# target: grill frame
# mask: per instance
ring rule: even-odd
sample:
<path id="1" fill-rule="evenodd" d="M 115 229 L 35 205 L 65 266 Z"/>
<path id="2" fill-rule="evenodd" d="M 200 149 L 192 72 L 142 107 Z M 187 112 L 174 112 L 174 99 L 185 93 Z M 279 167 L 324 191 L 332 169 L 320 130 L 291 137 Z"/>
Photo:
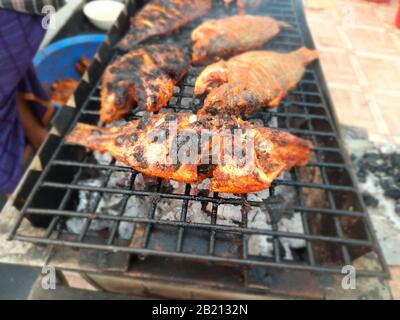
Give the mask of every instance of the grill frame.
<path id="1" fill-rule="evenodd" d="M 150 255 L 174 259 L 187 259 L 194 262 L 239 265 L 243 266 L 246 273 L 252 268 L 260 267 L 314 272 L 318 274 L 341 274 L 341 266 L 330 267 L 316 264 L 312 243 L 320 241 L 331 243 L 340 246 L 343 261 L 347 264 L 351 264 L 349 246 L 367 246 L 378 255 L 381 271 L 357 270 L 357 276 L 389 278 L 389 272 L 358 189 L 349 158 L 343 146 L 336 118 L 319 62 L 313 63 L 301 83 L 280 106 L 277 111 L 265 111 L 267 123 L 271 118 L 284 119 L 287 126 L 289 117 L 305 118 L 309 130 L 291 129 L 286 130 L 298 135 L 310 135 L 316 147 L 317 153 L 336 153 L 343 159 L 342 163 L 317 161 L 308 165 L 319 168 L 324 184 L 308 183 L 290 180 L 276 180 L 273 187 L 286 184 L 293 185 L 297 192 L 302 188 L 315 188 L 328 193 L 329 208 L 310 208 L 301 201 L 294 209 L 302 213 L 303 225 L 308 226 L 307 216 L 318 213 L 332 217 L 337 236 L 284 233 L 276 229 L 276 224 L 271 231 L 246 228 L 246 215 L 241 216 L 244 226 L 235 227 L 216 224 L 217 220 L 217 205 L 226 204 L 242 205 L 241 199 L 221 199 L 217 197 L 191 196 L 187 186 L 184 195 L 171 194 L 149 191 L 132 190 L 133 180 L 129 189 L 111 189 L 106 187 L 107 179 L 102 187 L 84 187 L 76 185 L 85 166 L 94 169 L 93 165 L 55 159 L 61 150 L 66 133 L 70 130 L 82 115 L 89 117 L 96 117 L 98 113 L 94 110 L 85 110 L 90 103 L 98 101 L 94 94 L 98 88 L 102 72 L 113 55 L 111 47 L 120 38 L 128 23 L 127 12 L 131 14 L 137 10 L 135 2 L 131 2 L 109 34 L 104 44 L 100 47 L 95 60 L 82 81 L 74 95 L 57 117 L 50 135 L 37 156 L 44 170 L 29 172 L 14 202 L 14 206 L 20 209 L 20 215 L 10 234 L 9 239 L 32 242 L 37 244 L 67 246 L 78 248 L 124 252 L 142 256 Z M 88 225 L 93 217 L 93 212 L 81 213 L 64 209 L 75 189 L 121 194 L 125 195 L 123 208 L 131 195 L 150 196 L 155 200 L 165 197 L 184 201 L 183 205 L 187 207 L 189 201 L 205 201 L 214 203 L 210 225 L 195 225 L 180 221 L 161 221 L 154 219 L 155 204 L 149 218 L 138 218 L 118 216 L 96 217 L 110 219 L 114 222 L 126 221 L 146 224 L 144 242 L 148 244 L 152 233 L 151 226 L 167 225 L 177 227 L 178 239 L 175 251 L 159 251 L 146 248 L 133 248 L 126 245 L 114 244 L 118 223 L 113 223 L 109 239 L 106 244 L 85 243 Z M 67 189 L 59 205 L 61 209 L 33 209 L 29 207 L 50 169 L 55 165 L 67 167 L 76 166 L 80 167 L 70 184 L 51 182 L 45 182 L 45 187 Z M 306 265 L 284 261 L 280 258 L 279 237 L 293 237 L 307 241 L 306 251 L 310 264 Z M 242 254 L 244 258 L 228 258 L 211 255 L 219 231 L 243 236 Z M 209 255 L 190 254 L 182 252 L 185 228 L 198 228 L 210 231 L 209 246 Z M 274 260 L 254 258 L 249 259 L 246 252 L 249 233 L 273 236 L 275 252 Z M 78 242 L 63 238 L 54 239 L 61 216 L 88 218 Z M 306 22 L 300 1 L 286 0 L 282 1 L 270 1 L 272 7 L 290 5 L 295 18 L 296 30 L 300 35 L 303 44 L 310 48 L 314 47 Z M 40 238 L 18 234 L 20 225 L 25 218 L 43 218 L 43 214 L 51 218 L 44 236 Z M 359 218 L 364 224 L 369 240 L 349 239 L 344 237 L 339 217 Z M 289 111 L 293 103 L 290 96 L 300 97 L 304 99 L 303 85 L 315 85 L 318 91 L 317 98 L 321 98 L 321 102 L 295 101 L 296 105 L 302 106 L 307 113 L 293 113 Z M 355 211 L 337 209 L 337 201 L 334 196 L 334 192 L 353 193 L 360 209 Z M 342 186 L 327 182 L 330 178 L 326 168 L 344 169 L 350 179 L 350 184 Z M 134 171 L 125 167 L 118 167 L 113 163 L 110 165 L 96 165 L 98 169 L 106 170 L 109 179 L 113 170 Z M 271 48 L 281 41 L 279 49 L 284 50 L 285 42 L 281 38 L 286 36 L 286 32 L 269 43 L 267 47 Z M 286 16 L 277 7 L 271 16 L 293 23 L 293 19 Z M 331 127 L 330 131 L 314 129 L 314 121 L 327 122 Z M 319 146 L 318 139 L 333 139 L 336 146 Z M 191 98 L 191 94 L 179 94 L 178 100 L 173 102 L 174 106 L 181 104 L 183 99 Z M 188 84 L 183 80 L 178 86 L 183 93 Z M 325 114 L 309 113 L 313 108 L 323 110 Z M 293 169 L 292 174 L 299 175 L 299 169 Z M 182 219 L 186 217 L 183 210 Z"/>

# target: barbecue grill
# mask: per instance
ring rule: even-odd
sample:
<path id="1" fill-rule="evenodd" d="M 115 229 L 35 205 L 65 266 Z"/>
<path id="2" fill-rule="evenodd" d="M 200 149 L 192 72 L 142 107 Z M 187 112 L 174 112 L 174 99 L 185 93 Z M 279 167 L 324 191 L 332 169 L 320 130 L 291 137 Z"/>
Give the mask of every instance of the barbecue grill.
<path id="1" fill-rule="evenodd" d="M 279 222 L 283 214 L 278 204 L 274 206 L 267 201 L 253 201 L 248 196 L 242 197 L 212 193 L 192 194 L 193 186 L 187 185 L 179 191 L 170 188 L 168 182 L 158 179 L 148 188 L 136 188 L 135 182 L 140 174 L 129 168 L 112 161 L 105 163 L 96 162 L 92 153 L 81 147 L 64 144 L 66 134 L 79 122 L 98 124 L 100 85 L 103 71 L 117 53 L 112 48 L 127 30 L 130 16 L 137 11 L 142 3 L 131 1 L 110 32 L 105 42 L 101 45 L 91 66 L 83 78 L 74 95 L 58 115 L 48 138 L 20 186 L 13 204 L 19 213 L 8 239 L 34 243 L 38 245 L 117 253 L 127 253 L 130 257 L 127 270 L 138 272 L 136 278 L 195 286 L 207 290 L 201 297 L 219 297 L 214 291 L 224 288 L 231 291 L 264 296 L 270 291 L 289 296 L 320 297 L 320 281 L 341 274 L 343 266 L 355 264 L 361 258 L 372 254 L 376 263 L 357 266 L 357 277 L 379 279 L 387 278 L 389 273 L 357 186 L 351 165 L 344 147 L 319 62 L 310 65 L 298 86 L 282 102 L 277 110 L 266 110 L 252 115 L 250 119 L 261 121 L 267 126 L 276 127 L 312 141 L 315 147 L 310 163 L 304 168 L 297 168 L 275 180 L 269 191 L 269 199 L 274 199 L 278 189 L 295 191 L 294 204 L 290 209 L 299 215 L 304 233 L 281 230 Z M 287 52 L 302 46 L 314 47 L 305 19 L 301 2 L 293 0 L 269 0 L 262 8 L 264 13 L 291 24 L 292 28 L 284 30 L 266 45 L 265 49 Z M 194 82 L 202 66 L 190 68 L 188 75 L 178 84 L 168 108 L 177 111 L 195 110 L 203 102 L 193 96 Z M 141 216 L 124 215 L 129 199 L 134 196 L 145 199 L 150 203 L 150 210 Z M 249 252 L 249 242 L 252 236 L 266 236 L 273 249 L 269 256 Z M 162 219 L 157 214 L 158 203 L 166 199 L 180 204 L 180 212 L 175 219 Z M 196 202 L 209 207 L 208 222 L 188 221 L 188 207 Z M 228 224 L 222 223 L 218 208 L 227 204 L 241 209 L 240 220 Z M 248 215 L 249 209 L 260 207 L 271 228 L 265 229 L 252 226 Z M 105 196 L 120 196 L 118 212 L 114 214 L 96 210 Z M 283 239 L 304 241 L 305 246 L 293 251 L 293 257 L 288 259 L 282 246 Z M 76 210 L 80 191 L 90 194 L 94 205 L 88 211 Z M 79 218 L 83 222 L 78 235 L 67 231 L 65 221 L 72 218 Z M 227 9 L 215 0 L 216 9 L 203 18 L 232 14 L 235 8 Z M 128 240 L 120 236 L 118 230 L 122 223 L 134 224 L 133 233 Z M 36 227 L 45 228 L 40 234 L 23 231 L 20 226 L 26 218 Z M 123 186 L 109 186 L 110 179 L 120 172 L 129 178 Z M 93 231 L 90 226 L 99 221 L 108 222 L 107 230 Z M 84 185 L 81 181 L 93 176 L 101 178 L 98 185 Z M 172 36 L 176 39 L 190 32 L 198 21 Z M 176 288 L 170 295 L 180 297 Z M 133 113 L 127 119 L 141 116 Z"/>

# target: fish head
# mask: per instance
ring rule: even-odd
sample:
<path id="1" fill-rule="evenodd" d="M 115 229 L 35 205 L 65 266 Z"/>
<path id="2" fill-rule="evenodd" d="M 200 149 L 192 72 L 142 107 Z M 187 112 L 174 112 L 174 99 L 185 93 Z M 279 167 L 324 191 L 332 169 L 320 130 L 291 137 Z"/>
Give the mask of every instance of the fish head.
<path id="1" fill-rule="evenodd" d="M 136 102 L 134 98 L 135 96 L 135 90 L 133 85 L 131 85 L 126 81 L 120 81 L 120 82 L 106 86 L 105 90 L 102 90 L 101 105 L 100 116 L 100 120 L 105 123 L 109 123 L 120 119 L 130 111 Z"/>
<path id="2" fill-rule="evenodd" d="M 220 62 L 212 64 L 205 68 L 204 70 L 196 80 L 194 93 L 197 95 L 201 95 L 212 90 L 213 89 L 227 82 L 228 82 L 228 75 L 227 66 L 225 61 L 220 61 Z"/>

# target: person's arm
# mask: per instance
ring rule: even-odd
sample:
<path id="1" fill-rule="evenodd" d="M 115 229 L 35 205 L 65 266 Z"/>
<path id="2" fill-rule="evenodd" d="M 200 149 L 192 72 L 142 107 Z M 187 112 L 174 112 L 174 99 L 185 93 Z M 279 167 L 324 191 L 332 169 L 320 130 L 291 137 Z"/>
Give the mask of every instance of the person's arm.
<path id="1" fill-rule="evenodd" d="M 45 15 L 49 11 L 43 10 L 43 6 L 44 7 L 49 5 L 53 7 L 57 10 L 65 4 L 65 0 L 6 0 L 0 0 L 0 11 L 2 8 L 5 9 L 12 10 L 20 12 L 25 13 L 40 15 Z"/>

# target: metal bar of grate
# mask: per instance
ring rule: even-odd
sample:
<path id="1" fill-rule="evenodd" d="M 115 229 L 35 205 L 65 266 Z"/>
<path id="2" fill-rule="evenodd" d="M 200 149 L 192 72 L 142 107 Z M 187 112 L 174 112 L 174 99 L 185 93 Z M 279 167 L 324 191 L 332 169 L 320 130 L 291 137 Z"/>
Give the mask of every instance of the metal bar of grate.
<path id="1" fill-rule="evenodd" d="M 209 262 L 232 263 L 240 265 L 255 266 L 293 270 L 309 271 L 325 273 L 341 274 L 342 268 L 318 266 L 310 266 L 302 264 L 278 263 L 266 261 L 234 259 L 236 258 L 228 259 L 216 256 L 202 255 L 198 255 L 187 253 L 186 258 L 194 260 Z M 41 244 L 48 244 L 71 247 L 90 249 L 105 250 L 115 252 L 125 252 L 144 255 L 149 254 L 159 256 L 163 256 L 171 258 L 182 258 L 181 254 L 174 252 L 169 252 L 140 248 L 135 248 L 115 246 L 107 246 L 85 243 L 76 243 L 60 240 L 52 240 L 35 237 L 16 235 L 15 240 L 30 242 Z M 365 270 L 360 270 L 356 272 L 358 276 L 364 276 L 371 277 L 382 276 L 381 272 Z"/>
<path id="2" fill-rule="evenodd" d="M 182 250 L 184 231 L 185 231 L 184 227 L 180 227 L 179 229 L 178 238 L 177 242 L 176 249 L 177 252 L 181 252 Z M 188 200 L 183 200 L 182 211 L 181 209 L 180 220 L 182 222 L 186 222 L 189 202 Z M 185 190 L 185 194 L 188 195 L 190 194 L 191 187 L 190 185 L 186 185 Z"/>
<path id="3" fill-rule="evenodd" d="M 346 246 L 342 244 L 341 249 L 343 258 L 346 265 L 350 265 L 351 264 L 349 252 Z M 344 238 L 343 232 L 341 227 L 340 222 L 337 216 L 333 217 L 336 232 L 340 238 Z M 328 190 L 327 192 L 329 207 L 336 210 L 336 205 L 333 199 L 332 191 Z M 325 167 L 321 167 L 320 169 L 322 180 L 325 184 L 329 183 Z M 315 130 L 312 122 L 313 119 L 310 117 L 307 122 L 307 125 L 310 130 Z M 313 144 L 317 144 L 317 140 L 316 140 L 315 136 L 312 136 L 312 140 Z M 316 153 L 316 157 L 318 161 L 322 161 L 319 153 Z M 332 122 L 329 118 L 328 121 L 329 125 L 332 126 Z M 310 112 L 306 109 L 305 109 L 307 116 Z M 304 97 L 305 96 L 301 95 L 302 100 L 304 101 Z"/>
<path id="4" fill-rule="evenodd" d="M 117 235 L 117 232 L 120 221 L 114 220 L 113 223 L 112 227 L 110 229 L 110 235 L 107 241 L 107 245 L 112 245 Z M 126 209 L 127 203 L 128 205 L 129 196 L 125 195 L 124 195 L 121 207 L 119 211 L 118 212 L 117 216 L 123 216 L 124 213 Z M 129 188 L 132 188 L 137 175 L 136 173 L 132 173 L 130 179 L 129 184 Z"/>
<path id="5" fill-rule="evenodd" d="M 50 238 L 54 231 L 56 226 L 60 219 L 60 216 L 53 216 L 52 220 L 47 229 L 45 237 Z M 71 195 L 71 190 L 68 190 L 65 194 L 59 205 L 58 210 L 63 210 L 70 199 Z M 81 176 L 83 169 L 84 168 L 79 168 L 72 181 L 72 182 L 76 184 L 79 180 Z"/>
<path id="6" fill-rule="evenodd" d="M 214 228 L 213 227 L 210 233 L 209 243 L 209 247 L 208 251 L 209 255 L 213 256 L 215 251 L 215 242 L 216 232 Z M 214 202 L 212 206 L 211 219 L 211 226 L 216 227 L 217 227 L 217 217 L 218 205 L 215 203 Z M 214 193 L 214 198 L 217 199 L 218 197 L 218 193 Z"/>
<path id="7" fill-rule="evenodd" d="M 216 218 L 212 218 L 211 224 L 206 224 L 196 223 L 189 224 L 180 221 L 160 220 L 152 218 L 144 218 L 124 216 L 113 216 L 101 214 L 97 214 L 97 218 L 102 220 L 119 221 L 142 223 L 150 225 L 154 224 L 161 225 L 166 225 L 178 227 L 184 227 L 194 229 L 207 229 L 215 232 L 220 231 L 243 233 L 266 235 L 280 237 L 302 239 L 313 241 L 323 241 L 343 244 L 365 246 L 373 247 L 371 246 L 375 245 L 371 242 L 366 240 L 352 239 L 349 238 L 343 239 L 331 236 L 315 235 L 310 235 L 299 233 L 279 231 L 278 230 L 270 230 L 249 228 L 235 227 L 227 225 L 220 225 L 216 223 Z M 46 215 L 52 215 L 55 211 L 59 216 L 86 218 L 93 213 L 89 213 L 69 211 L 41 210 L 32 209 L 28 212 Z M 216 216 L 216 212 L 218 205 L 214 203 L 213 215 Z M 143 238 L 146 239 L 143 246 L 146 247 L 148 240 L 147 235 Z"/>
<path id="8" fill-rule="evenodd" d="M 97 210 L 99 206 L 102 197 L 102 193 L 100 192 L 96 194 L 95 202 L 94 200 L 93 212 L 89 214 L 87 218 L 84 219 L 84 223 L 80 232 L 78 240 L 79 242 L 83 242 L 88 232 L 91 222 L 95 219 L 98 214 Z M 108 170 L 108 171 L 105 176 L 107 176 L 106 177 L 102 183 L 102 188 L 106 187 L 110 180 L 112 174 L 112 170 Z M 113 162 L 115 161 L 114 159 Z"/>

